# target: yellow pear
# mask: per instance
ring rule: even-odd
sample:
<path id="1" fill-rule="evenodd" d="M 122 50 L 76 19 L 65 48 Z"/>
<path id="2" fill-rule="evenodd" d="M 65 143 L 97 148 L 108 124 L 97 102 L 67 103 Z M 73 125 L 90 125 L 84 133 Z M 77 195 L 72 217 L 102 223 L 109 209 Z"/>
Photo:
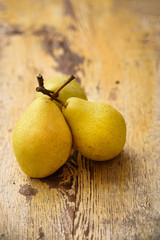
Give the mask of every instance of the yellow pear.
<path id="1" fill-rule="evenodd" d="M 55 103 L 49 99 L 45 97 L 39 97 L 33 101 L 16 125 L 13 134 L 13 147 L 16 158 L 23 172 L 29 176 L 35 178 L 43 178 L 54 173 L 57 170 L 65 163 L 70 153 L 71 148 L 72 144 L 72 138 L 70 130 L 66 122 L 62 113 Z"/>
<path id="2" fill-rule="evenodd" d="M 76 97 L 87 100 L 86 94 L 85 93 L 81 86 L 74 80 L 68 84 L 59 92 L 58 99 L 64 102 L 69 98 L 74 97 Z M 44 87 L 49 90 L 54 91 L 55 91 L 65 83 L 68 78 L 69 77 L 58 77 L 50 80 L 44 81 Z M 37 92 L 36 94 L 36 98 L 37 97 L 44 95 L 40 92 Z M 61 104 L 55 101 L 55 102 L 60 109 L 62 108 Z"/>
<path id="3" fill-rule="evenodd" d="M 66 107 L 62 107 L 62 111 L 70 127 L 72 133 L 74 145 L 77 150 L 83 155 L 88 158 L 93 160 L 102 161 L 111 159 L 118 155 L 122 150 L 124 146 L 126 139 L 126 126 L 125 121 L 122 115 L 116 109 L 109 105 L 105 103 L 97 102 L 92 102 L 73 97 L 67 100 Z"/>

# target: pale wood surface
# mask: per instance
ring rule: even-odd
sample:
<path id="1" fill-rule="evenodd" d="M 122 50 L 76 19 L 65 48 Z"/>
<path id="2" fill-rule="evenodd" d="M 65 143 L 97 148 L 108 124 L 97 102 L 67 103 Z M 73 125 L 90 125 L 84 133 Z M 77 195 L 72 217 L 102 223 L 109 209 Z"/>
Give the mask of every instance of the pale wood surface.
<path id="1" fill-rule="evenodd" d="M 38 239 L 53 240 L 76 239 L 83 240 L 88 239 L 99 240 L 160 240 L 160 184 L 159 180 L 160 164 L 159 160 L 160 156 L 160 47 L 160 0 L 151 0 L 118 1 L 109 0 L 84 0 L 80 1 L 62 0 L 35 0 L 1 0 L 0 5 L 0 158 L 0 239 L 7 240 L 25 240 Z M 85 90 L 90 100 L 104 101 L 113 105 L 123 113 L 127 122 L 127 142 L 123 152 L 113 160 L 104 162 L 96 162 L 85 159 L 75 152 L 61 169 L 52 176 L 42 180 L 30 179 L 22 173 L 15 159 L 12 148 L 11 140 L 14 125 L 29 104 L 35 98 L 36 76 L 40 72 L 46 80 L 56 76 L 76 74 L 78 80 Z"/>

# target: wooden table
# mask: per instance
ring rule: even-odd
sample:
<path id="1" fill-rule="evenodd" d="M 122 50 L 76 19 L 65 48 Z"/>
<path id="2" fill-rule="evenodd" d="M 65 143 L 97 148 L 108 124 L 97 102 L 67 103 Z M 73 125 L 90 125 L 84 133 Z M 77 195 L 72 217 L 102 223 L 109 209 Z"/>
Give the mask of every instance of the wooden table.
<path id="1" fill-rule="evenodd" d="M 160 240 L 160 186 L 159 182 L 160 162 L 160 59 L 160 0 L 127 1 L 123 0 L 83 0 L 79 1 L 63 0 L 35 0 L 1 0 L 0 6 L 0 135 L 0 239 L 7 240 L 29 240 L 33 239 L 56 240 L 84 239 L 103 240 Z M 21 172 L 13 153 L 12 146 L 12 133 L 16 122 L 35 97 L 36 77 L 38 73 L 42 73 L 45 79 L 50 79 L 57 76 L 75 74 L 78 81 L 87 93 L 89 100 L 102 101 L 109 103 L 114 106 L 122 112 L 127 122 L 127 141 L 124 149 L 120 155 L 112 160 L 104 162 L 97 162 L 86 159 L 76 152 L 72 154 L 64 166 L 53 175 L 44 179 L 31 179 Z"/>

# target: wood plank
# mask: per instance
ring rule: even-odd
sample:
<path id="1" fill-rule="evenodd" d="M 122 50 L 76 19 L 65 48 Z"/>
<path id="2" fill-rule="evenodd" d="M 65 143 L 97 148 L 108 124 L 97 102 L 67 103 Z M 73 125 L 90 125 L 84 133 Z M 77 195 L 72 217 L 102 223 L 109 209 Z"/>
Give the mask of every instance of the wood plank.
<path id="1" fill-rule="evenodd" d="M 0 84 L 1 88 L 0 101 L 0 126 L 1 130 L 0 145 L 0 216 L 0 239 L 14 240 L 29 239 L 73 239 L 142 240 L 158 240 L 160 236 L 160 191 L 159 176 L 160 164 L 159 160 L 160 106 L 159 96 L 160 86 L 160 69 L 159 58 L 160 43 L 159 18 L 160 2 L 156 0 L 136 1 L 93 0 L 79 1 L 62 0 L 32 1 L 1 0 L 0 7 Z M 107 102 L 119 109 L 125 117 L 127 124 L 127 142 L 125 148 L 119 156 L 112 160 L 104 162 L 97 162 L 86 159 L 74 151 L 65 165 L 53 175 L 45 179 L 30 179 L 22 173 L 14 157 L 11 140 L 14 125 L 35 96 L 36 78 L 37 73 L 42 73 L 45 79 L 63 75 L 76 74 L 77 80 L 85 90 L 90 100 Z"/>

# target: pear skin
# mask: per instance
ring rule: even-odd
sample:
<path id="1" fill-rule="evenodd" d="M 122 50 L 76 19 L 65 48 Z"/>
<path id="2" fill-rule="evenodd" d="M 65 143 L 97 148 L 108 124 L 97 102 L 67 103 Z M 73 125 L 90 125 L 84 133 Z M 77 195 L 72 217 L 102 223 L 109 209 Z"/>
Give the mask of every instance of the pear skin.
<path id="1" fill-rule="evenodd" d="M 77 98 L 74 97 L 67 100 L 67 106 L 62 108 L 62 111 L 70 127 L 72 133 L 74 145 L 77 150 L 83 155 L 88 158 L 93 160 L 102 161 L 111 159 L 118 155 L 122 150 L 125 144 L 126 138 L 126 124 L 124 119 L 122 115 L 114 108 L 112 106 L 105 103 L 97 102 L 92 102 Z"/>
<path id="2" fill-rule="evenodd" d="M 87 100 L 87 97 L 84 91 L 80 85 L 74 80 L 71 81 L 73 82 L 71 82 L 62 89 L 59 93 L 58 99 L 62 101 L 62 102 L 66 102 L 67 99 L 72 97 L 76 97 Z M 44 87 L 48 90 L 54 91 L 58 89 L 61 85 L 65 83 L 68 78 L 69 77 L 58 77 L 53 79 L 45 81 L 44 82 Z M 41 92 L 37 92 L 35 97 L 44 96 Z M 54 101 L 59 108 L 61 109 L 63 107 L 58 102 Z"/>
<path id="3" fill-rule="evenodd" d="M 66 122 L 62 113 L 55 103 L 49 99 L 45 97 L 39 97 L 33 101 L 16 125 L 14 129 L 13 136 L 13 147 L 16 158 L 23 172 L 29 176 L 35 178 L 43 178 L 52 174 L 62 166 L 66 161 L 70 153 L 72 144 L 72 136 L 69 128 Z"/>

